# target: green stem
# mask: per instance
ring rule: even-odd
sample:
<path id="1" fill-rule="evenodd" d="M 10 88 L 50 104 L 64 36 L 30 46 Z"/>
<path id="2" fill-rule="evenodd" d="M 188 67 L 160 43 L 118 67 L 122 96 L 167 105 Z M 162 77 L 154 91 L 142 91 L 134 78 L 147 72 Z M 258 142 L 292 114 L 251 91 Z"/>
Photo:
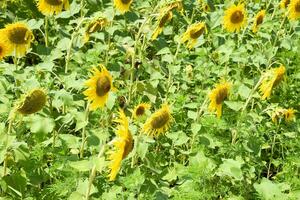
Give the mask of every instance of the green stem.
<path id="1" fill-rule="evenodd" d="M 88 186 L 85 197 L 85 200 L 88 200 L 89 198 L 92 185 L 93 182 L 96 175 L 96 165 L 94 165 L 92 169 L 89 177 L 89 181 Z M 104 153 L 107 145 L 105 144 L 103 145 L 102 146 L 97 157 L 98 158 L 100 158 Z"/>
<path id="2" fill-rule="evenodd" d="M 48 18 L 46 15 L 44 20 L 45 26 L 45 46 L 48 47 Z"/>
<path id="3" fill-rule="evenodd" d="M 242 112 L 246 109 L 248 104 L 252 97 L 254 92 L 255 92 L 260 85 L 264 77 L 262 75 L 261 77 L 255 86 L 251 91 L 242 109 Z"/>
<path id="4" fill-rule="evenodd" d="M 82 129 L 82 140 L 80 150 L 80 158 L 83 158 L 84 150 L 86 139 L 86 127 L 85 125 Z M 90 103 L 88 102 L 86 106 L 85 115 L 85 122 L 88 122 L 89 111 L 89 107 Z"/>

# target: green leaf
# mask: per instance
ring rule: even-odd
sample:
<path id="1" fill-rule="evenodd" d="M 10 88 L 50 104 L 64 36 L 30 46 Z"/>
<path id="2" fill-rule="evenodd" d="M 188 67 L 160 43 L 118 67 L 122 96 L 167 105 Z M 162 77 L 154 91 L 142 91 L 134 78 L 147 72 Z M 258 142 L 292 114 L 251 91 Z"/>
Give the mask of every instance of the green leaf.
<path id="1" fill-rule="evenodd" d="M 238 101 L 225 101 L 224 103 L 231 109 L 235 111 L 237 111 L 241 110 L 242 106 L 243 108 L 244 102 Z"/>
<path id="2" fill-rule="evenodd" d="M 93 166 L 93 163 L 89 160 L 80 160 L 82 161 L 77 161 L 69 162 L 69 166 L 77 170 L 78 171 L 83 172 L 91 170 Z"/>
<path id="3" fill-rule="evenodd" d="M 222 158 L 223 162 L 219 167 L 217 174 L 217 175 L 222 176 L 228 176 L 236 180 L 242 180 L 243 178 L 243 174 L 241 168 L 244 163 L 242 160 L 224 159 L 223 160 Z"/>

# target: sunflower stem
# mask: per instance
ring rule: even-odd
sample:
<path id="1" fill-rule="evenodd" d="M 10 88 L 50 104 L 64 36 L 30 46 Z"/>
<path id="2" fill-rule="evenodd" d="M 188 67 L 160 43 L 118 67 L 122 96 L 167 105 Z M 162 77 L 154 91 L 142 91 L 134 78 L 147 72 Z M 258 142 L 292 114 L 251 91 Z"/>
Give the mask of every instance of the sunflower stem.
<path id="1" fill-rule="evenodd" d="M 270 161 L 269 161 L 267 173 L 267 178 L 270 178 L 271 174 L 270 175 L 272 160 L 273 162 L 273 157 L 275 144 L 278 130 L 279 130 L 279 125 L 277 125 L 276 131 L 273 138 L 272 142 L 271 151 Z"/>
<path id="2" fill-rule="evenodd" d="M 80 150 L 80 158 L 83 158 L 84 150 L 86 139 L 86 124 L 82 129 L 82 140 Z M 85 121 L 87 124 L 88 120 L 89 112 L 89 108 L 90 102 L 88 102 L 86 106 L 85 113 Z"/>
<path id="3" fill-rule="evenodd" d="M 90 173 L 88 186 L 85 197 L 85 200 L 88 200 L 89 198 L 92 185 L 93 182 L 96 175 L 96 165 L 95 163 Z M 105 144 L 103 144 L 99 152 L 97 157 L 98 159 L 101 158 L 101 157 L 104 153 L 107 145 Z"/>
<path id="4" fill-rule="evenodd" d="M 261 76 L 261 77 L 255 86 L 251 91 L 249 94 L 249 95 L 242 109 L 242 112 L 244 112 L 247 107 L 247 106 L 252 98 L 253 96 L 253 94 L 257 89 L 260 85 L 263 79 L 263 76 Z"/>
<path id="5" fill-rule="evenodd" d="M 44 19 L 45 27 L 45 46 L 48 47 L 48 18 L 46 15 Z"/>

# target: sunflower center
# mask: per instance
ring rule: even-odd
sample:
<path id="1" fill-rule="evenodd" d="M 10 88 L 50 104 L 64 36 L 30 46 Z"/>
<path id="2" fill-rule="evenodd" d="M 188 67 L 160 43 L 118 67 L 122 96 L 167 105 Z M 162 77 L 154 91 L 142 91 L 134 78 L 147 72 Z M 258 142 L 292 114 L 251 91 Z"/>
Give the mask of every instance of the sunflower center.
<path id="1" fill-rule="evenodd" d="M 120 1 L 124 4 L 129 4 L 131 0 L 122 0 Z"/>
<path id="2" fill-rule="evenodd" d="M 133 145 L 133 140 L 131 136 L 130 135 L 128 141 L 127 139 L 125 143 L 125 147 L 122 157 L 123 160 L 132 150 L 133 148 L 134 143 Z"/>
<path id="3" fill-rule="evenodd" d="M 242 11 L 235 11 L 231 16 L 231 22 L 235 24 L 241 23 L 243 21 L 244 17 L 244 15 Z"/>
<path id="4" fill-rule="evenodd" d="M 0 57 L 2 53 L 3 51 L 3 49 L 0 45 Z"/>
<path id="5" fill-rule="evenodd" d="M 296 12 L 300 12 L 300 2 L 298 0 L 298 2 L 295 6 L 295 8 Z"/>
<path id="6" fill-rule="evenodd" d="M 47 4 L 49 4 L 53 6 L 57 6 L 61 5 L 63 1 L 61 0 L 45 0 Z"/>
<path id="7" fill-rule="evenodd" d="M 227 97 L 227 94 L 228 92 L 226 88 L 221 89 L 217 94 L 216 97 L 216 102 L 217 104 L 221 104 Z"/>
<path id="8" fill-rule="evenodd" d="M 283 74 L 279 74 L 276 78 L 273 85 L 275 87 L 280 83 L 283 78 Z"/>
<path id="9" fill-rule="evenodd" d="M 284 3 L 286 9 L 287 8 L 289 3 L 290 3 L 290 0 L 286 0 Z"/>
<path id="10" fill-rule="evenodd" d="M 46 96 L 44 92 L 39 90 L 35 90 L 35 91 L 30 94 L 31 95 L 26 96 L 26 97 L 22 104 L 18 109 L 19 112 L 23 114 L 31 114 L 37 112 L 42 109 L 46 102 Z"/>
<path id="11" fill-rule="evenodd" d="M 110 91 L 111 87 L 110 81 L 108 77 L 106 76 L 102 76 L 104 77 L 100 77 L 97 81 L 96 90 L 96 94 L 101 97 L 105 95 Z"/>
<path id="12" fill-rule="evenodd" d="M 139 116 L 143 115 L 145 112 L 145 107 L 143 106 L 139 106 L 136 111 L 136 115 Z"/>
<path id="13" fill-rule="evenodd" d="M 190 36 L 192 39 L 196 39 L 202 35 L 205 29 L 204 27 L 199 28 L 201 29 L 195 30 L 195 29 L 190 31 Z"/>
<path id="14" fill-rule="evenodd" d="M 28 44 L 26 43 L 30 42 L 31 37 L 28 33 L 28 29 L 24 27 L 19 27 L 15 28 L 11 30 L 10 31 L 8 35 L 10 41 L 15 44 Z"/>
<path id="15" fill-rule="evenodd" d="M 168 13 L 164 15 L 161 19 L 159 23 L 159 27 L 163 27 L 170 17 L 171 13 L 169 11 Z"/>
<path id="16" fill-rule="evenodd" d="M 169 121 L 170 117 L 168 113 L 167 112 L 163 112 L 161 115 L 154 117 L 152 121 L 151 120 L 151 125 L 154 129 L 158 129 L 161 128 Z"/>
<path id="17" fill-rule="evenodd" d="M 259 25 L 263 23 L 263 16 L 261 15 L 257 18 L 256 23 L 258 25 Z"/>

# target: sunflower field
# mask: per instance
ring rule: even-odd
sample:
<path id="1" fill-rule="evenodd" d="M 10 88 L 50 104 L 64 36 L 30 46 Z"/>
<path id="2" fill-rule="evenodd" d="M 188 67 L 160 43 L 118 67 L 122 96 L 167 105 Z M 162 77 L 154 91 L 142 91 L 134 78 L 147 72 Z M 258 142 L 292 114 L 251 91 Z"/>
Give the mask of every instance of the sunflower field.
<path id="1" fill-rule="evenodd" d="M 0 200 L 94 200 L 98 199 L 109 200 L 211 200 L 300 200 L 300 83 L 300 0 L 143 0 L 0 0 Z"/>

